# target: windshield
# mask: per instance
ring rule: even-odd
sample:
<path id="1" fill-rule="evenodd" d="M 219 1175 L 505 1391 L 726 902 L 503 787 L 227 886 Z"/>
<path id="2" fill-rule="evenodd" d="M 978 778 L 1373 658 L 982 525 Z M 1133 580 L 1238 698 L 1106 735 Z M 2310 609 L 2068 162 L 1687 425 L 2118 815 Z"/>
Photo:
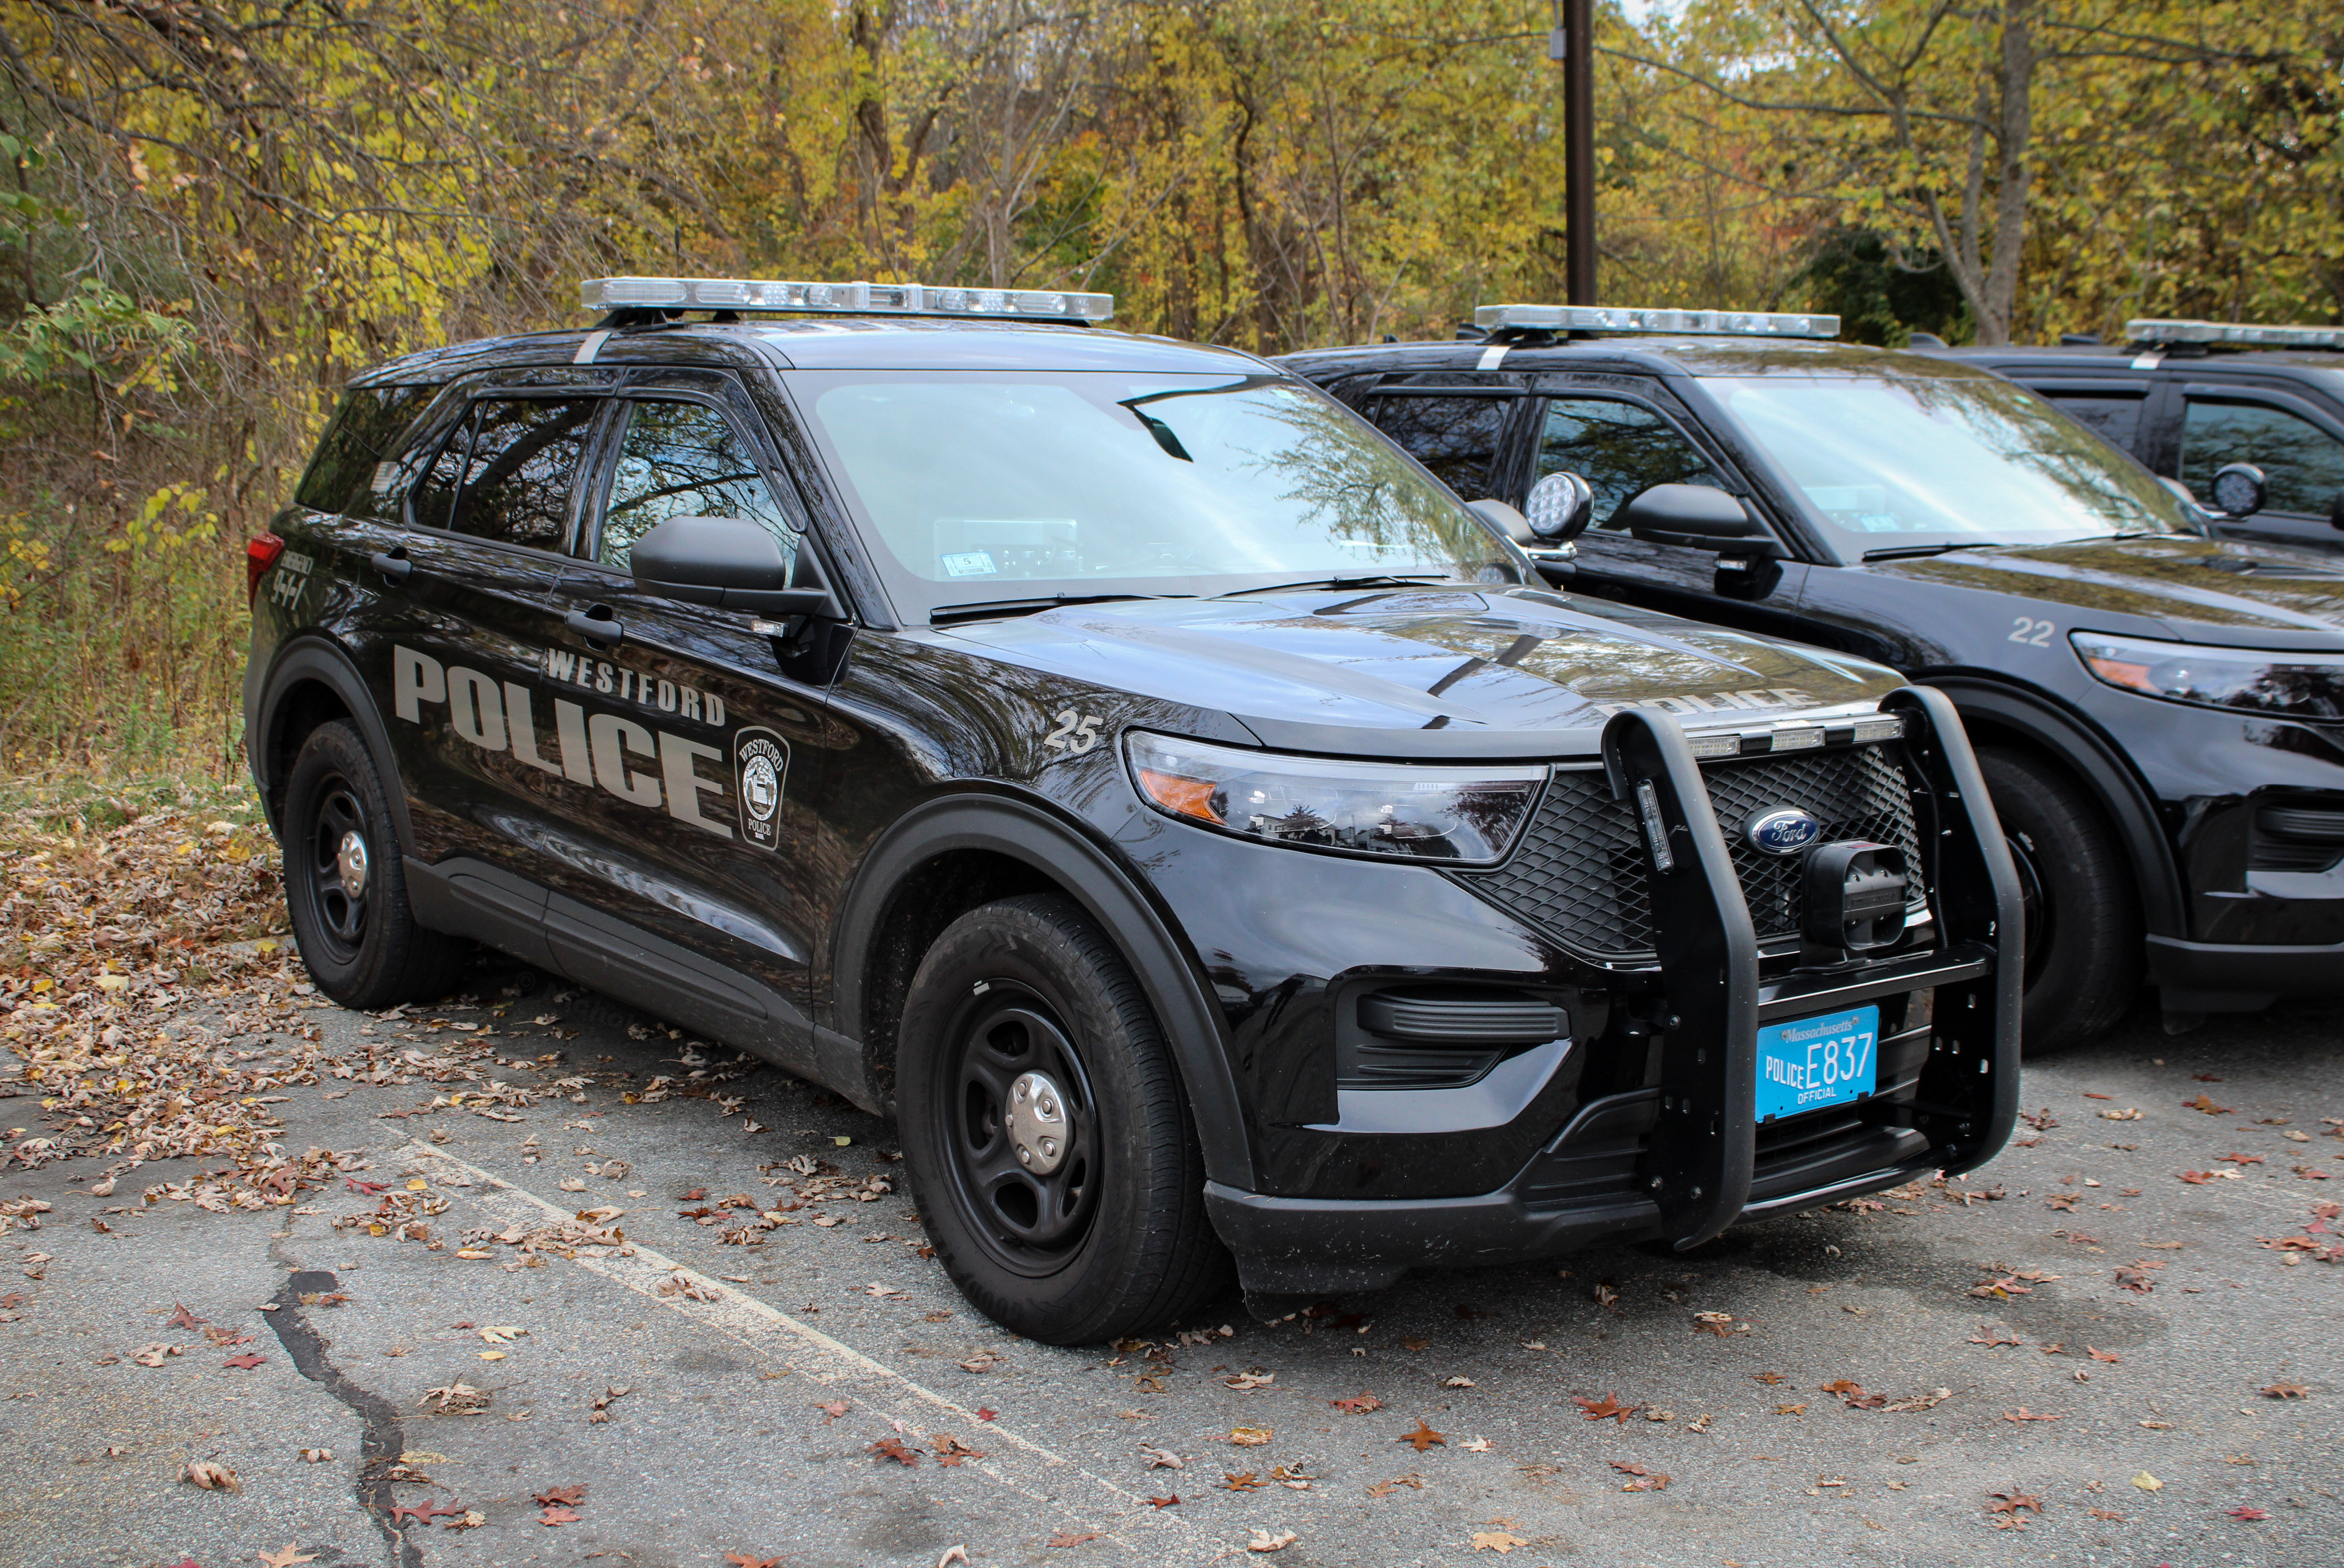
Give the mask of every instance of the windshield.
<path id="1" fill-rule="evenodd" d="M 1509 582 L 1521 581 L 1508 546 L 1369 427 L 1318 391 L 1278 377 L 1120 372 L 813 372 L 792 375 L 902 611 L 914 618 L 959 606 L 1126 595 L 1209 595 L 1293 582 L 1399 578 Z"/>
<path id="2" fill-rule="evenodd" d="M 1768 376 L 1703 378 L 1747 438 L 1776 462 L 1843 559 L 1853 561 L 1879 550 L 1974 543 L 2035 544 L 2187 531 L 2189 521 L 2177 498 L 2146 471 L 2028 390 L 1998 379 L 1979 377 Z"/>

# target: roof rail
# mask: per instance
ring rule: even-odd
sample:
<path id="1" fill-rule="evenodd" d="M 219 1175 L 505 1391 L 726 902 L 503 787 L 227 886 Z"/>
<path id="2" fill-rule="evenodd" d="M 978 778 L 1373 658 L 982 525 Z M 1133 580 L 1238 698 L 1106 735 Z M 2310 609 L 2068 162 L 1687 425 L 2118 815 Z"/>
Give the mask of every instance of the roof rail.
<path id="1" fill-rule="evenodd" d="M 582 307 L 609 312 L 686 310 L 803 312 L 861 315 L 908 315 L 1006 319 L 1089 324 L 1104 323 L 1114 317 L 1113 295 L 1059 290 L 1001 289 L 907 284 L 649 277 L 589 278 L 580 285 Z"/>
<path id="2" fill-rule="evenodd" d="M 1582 333 L 1684 334 L 1811 339 L 1836 339 L 1841 318 L 1826 314 L 1729 311 L 1723 310 L 1514 304 L 1477 307 L 1474 322 L 1485 330 L 1524 329 Z"/>

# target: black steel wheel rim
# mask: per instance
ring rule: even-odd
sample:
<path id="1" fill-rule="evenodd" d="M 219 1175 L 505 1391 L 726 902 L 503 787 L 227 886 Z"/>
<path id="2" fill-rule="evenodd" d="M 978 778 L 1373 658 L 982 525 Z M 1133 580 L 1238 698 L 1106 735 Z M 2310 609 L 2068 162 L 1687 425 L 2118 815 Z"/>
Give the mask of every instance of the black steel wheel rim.
<path id="1" fill-rule="evenodd" d="M 348 779 L 332 774 L 320 782 L 312 831 L 308 837 L 306 884 L 309 905 L 322 938 L 335 959 L 346 963 L 355 960 L 366 937 L 371 900 L 373 840 L 365 806 Z M 366 874 L 357 878 L 346 873 L 345 845 L 354 839 L 361 850 Z"/>
<path id="2" fill-rule="evenodd" d="M 1096 1217 L 1103 1172 L 1097 1141 L 1097 1113 L 1080 1051 L 1054 1008 L 1034 991 L 1014 981 L 994 980 L 976 987 L 960 1010 L 936 1067 L 933 1138 L 937 1142 L 955 1200 L 980 1245 L 996 1265 L 1023 1277 L 1043 1279 L 1067 1267 L 1088 1237 Z M 1039 1174 L 1022 1162 L 1007 1125 L 1013 1084 L 1028 1073 L 1046 1077 L 1063 1107 L 1066 1143 L 1054 1169 Z"/>
<path id="3" fill-rule="evenodd" d="M 2024 983 L 2030 987 L 2036 982 L 2051 946 L 2053 910 L 2033 846 L 2022 834 L 2011 833 L 2005 835 L 2016 869 L 2022 906 L 2022 946 Z"/>

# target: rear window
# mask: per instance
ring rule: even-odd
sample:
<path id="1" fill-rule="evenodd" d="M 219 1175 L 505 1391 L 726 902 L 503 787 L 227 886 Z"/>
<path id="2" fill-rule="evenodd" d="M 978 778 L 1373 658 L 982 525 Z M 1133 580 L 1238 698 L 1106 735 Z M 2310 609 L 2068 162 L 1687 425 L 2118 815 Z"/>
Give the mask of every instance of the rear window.
<path id="1" fill-rule="evenodd" d="M 349 509 L 355 496 L 370 480 L 378 463 L 394 455 L 394 444 L 436 388 L 417 385 L 397 385 L 354 389 L 345 393 L 296 492 L 297 504 L 313 511 L 338 514 Z"/>

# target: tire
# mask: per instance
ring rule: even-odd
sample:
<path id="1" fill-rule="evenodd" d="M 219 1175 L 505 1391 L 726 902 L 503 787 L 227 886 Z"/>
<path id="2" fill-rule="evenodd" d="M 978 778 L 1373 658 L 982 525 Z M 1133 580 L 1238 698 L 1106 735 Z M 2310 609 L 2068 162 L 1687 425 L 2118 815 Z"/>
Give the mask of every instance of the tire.
<path id="1" fill-rule="evenodd" d="M 2026 916 L 2022 1038 L 2026 1055 L 2040 1057 L 2111 1027 L 2132 1003 L 2142 983 L 2144 939 L 2136 885 L 2127 861 L 2106 816 L 2066 772 L 2034 754 L 2002 747 L 1981 747 L 1977 758 L 2018 869 Z"/>
<path id="2" fill-rule="evenodd" d="M 959 917 L 937 938 L 914 974 L 904 1009 L 897 1064 L 898 1119 L 914 1198 L 940 1260 L 969 1302 L 1004 1327 L 1045 1343 L 1079 1345 L 1162 1329 L 1229 1290 L 1233 1271 L 1204 1211 L 1204 1168 L 1192 1119 L 1158 1026 L 1121 956 L 1076 905 L 1056 895 L 1028 895 L 988 904 Z M 1029 1164 L 1016 1162 L 1019 1138 L 1003 1124 L 1016 1108 Z"/>
<path id="3" fill-rule="evenodd" d="M 286 895 L 298 948 L 313 981 L 325 995 L 345 1007 L 367 1011 L 437 997 L 454 988 L 470 956 L 467 942 L 419 926 L 409 904 L 400 851 L 380 780 L 358 730 L 346 720 L 324 724 L 306 737 L 287 778 L 283 840 Z"/>

